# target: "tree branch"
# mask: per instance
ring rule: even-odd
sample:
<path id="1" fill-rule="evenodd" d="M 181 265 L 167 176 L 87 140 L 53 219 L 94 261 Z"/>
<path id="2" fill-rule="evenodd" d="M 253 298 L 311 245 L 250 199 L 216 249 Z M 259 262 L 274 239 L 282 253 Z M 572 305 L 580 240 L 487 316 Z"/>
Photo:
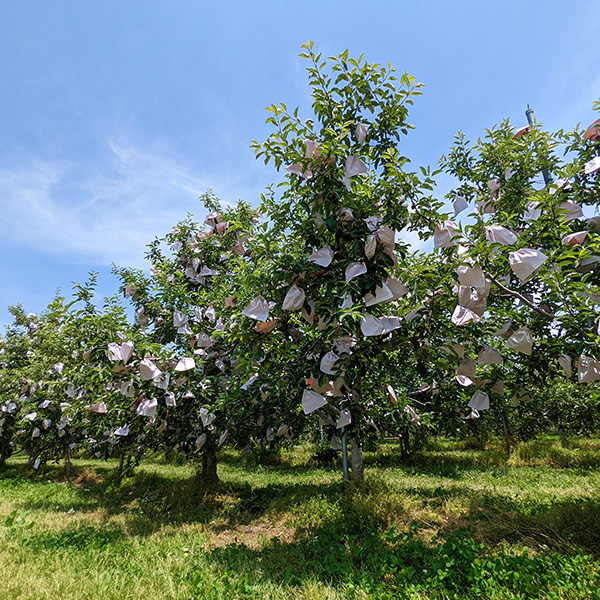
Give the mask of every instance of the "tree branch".
<path id="1" fill-rule="evenodd" d="M 486 272 L 486 276 L 490 278 L 491 281 L 503 291 L 508 294 L 518 299 L 523 303 L 529 307 L 543 316 L 550 319 L 554 319 L 556 315 L 541 308 L 537 306 L 531 301 L 523 295 L 516 291 L 509 288 L 505 286 L 490 274 Z"/>

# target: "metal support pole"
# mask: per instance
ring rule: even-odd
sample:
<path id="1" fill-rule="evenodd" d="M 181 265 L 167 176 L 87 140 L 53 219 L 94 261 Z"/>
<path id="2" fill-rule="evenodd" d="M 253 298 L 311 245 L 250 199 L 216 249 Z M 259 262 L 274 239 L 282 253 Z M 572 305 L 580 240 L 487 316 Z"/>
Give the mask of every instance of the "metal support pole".
<path id="1" fill-rule="evenodd" d="M 527 109 L 525 113 L 529 125 L 532 126 L 534 125 L 534 116 L 533 118 L 534 113 L 533 109 L 531 109 L 529 105 L 527 105 Z"/>
<path id="2" fill-rule="evenodd" d="M 534 118 L 534 113 L 533 108 L 532 110 L 528 104 L 525 112 L 527 120 L 529 125 L 533 127 L 535 123 Z M 544 179 L 545 184 L 548 185 L 553 181 L 548 171 L 545 168 L 542 172 Z"/>
<path id="3" fill-rule="evenodd" d="M 349 472 L 348 469 L 348 456 L 347 437 L 347 433 L 344 427 L 342 430 L 342 447 L 343 469 L 344 479 L 347 480 Z"/>

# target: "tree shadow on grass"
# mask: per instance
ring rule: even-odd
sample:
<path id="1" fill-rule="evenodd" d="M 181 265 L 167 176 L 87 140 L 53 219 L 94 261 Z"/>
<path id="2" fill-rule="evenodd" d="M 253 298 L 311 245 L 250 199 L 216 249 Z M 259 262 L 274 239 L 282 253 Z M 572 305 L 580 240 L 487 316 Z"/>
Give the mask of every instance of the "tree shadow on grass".
<path id="1" fill-rule="evenodd" d="M 80 525 L 75 529 L 67 529 L 56 531 L 34 531 L 23 537 L 22 544 L 33 552 L 47 551 L 87 552 L 101 550 L 110 546 L 114 549 L 118 545 L 124 545 L 128 543 L 127 539 L 122 530 L 103 526 Z"/>
<path id="2" fill-rule="evenodd" d="M 325 494 L 334 497 L 338 495 L 342 482 L 330 485 L 302 483 L 287 484 L 271 483 L 261 486 L 253 486 L 246 482 L 224 479 L 220 483 L 207 487 L 194 475 L 179 479 L 140 467 L 133 476 L 121 481 L 115 477 L 115 468 L 110 465 L 95 465 L 93 473 L 75 466 L 72 482 L 68 483 L 68 493 L 51 493 L 61 478 L 59 473 L 50 470 L 32 474 L 24 464 L 2 474 L 2 486 L 15 488 L 25 487 L 29 490 L 18 503 L 21 511 L 46 511 L 56 513 L 96 513 L 95 520 L 108 522 L 115 514 L 124 516 L 128 535 L 148 536 L 164 527 L 188 524 L 215 524 L 221 528 L 249 523 L 261 517 L 269 510 L 275 515 L 284 513 L 301 498 L 305 499 Z M 51 473 L 54 479 L 47 478 Z"/>
<path id="3" fill-rule="evenodd" d="M 514 553 L 500 549 L 491 554 L 465 530 L 459 530 L 431 539 L 423 537 L 414 526 L 404 533 L 393 527 L 383 530 L 356 523 L 352 526 L 344 519 L 333 519 L 298 539 L 286 544 L 276 537 L 257 549 L 238 543 L 214 549 L 203 556 L 203 560 L 211 560 L 220 572 L 235 572 L 245 585 L 267 581 L 281 585 L 298 586 L 315 580 L 334 587 L 358 588 L 371 597 L 393 598 L 403 597 L 407 590 L 432 593 L 431 598 L 443 597 L 486 598 L 491 591 L 511 593 L 500 597 L 545 597 L 548 592 L 556 590 L 556 581 L 565 586 L 579 586 L 586 593 L 596 588 L 600 580 L 599 574 L 591 559 L 582 555 L 568 556 L 550 553 L 532 555 L 528 552 Z M 198 577 L 192 566 L 185 576 L 191 587 L 199 586 Z"/>
<path id="4" fill-rule="evenodd" d="M 526 506 L 506 492 L 490 489 L 477 489 L 460 484 L 461 472 L 457 465 L 434 468 L 435 474 L 450 479 L 445 485 L 434 486 L 424 477 L 423 484 L 397 489 L 380 475 L 370 475 L 363 484 L 339 481 L 326 484 L 286 479 L 260 485 L 252 485 L 251 473 L 245 480 L 236 474 L 226 477 L 219 485 L 204 489 L 193 476 L 176 480 L 153 470 L 140 469 L 134 476 L 118 484 L 112 477 L 115 469 L 110 465 L 94 465 L 94 476 L 80 477 L 78 484 L 73 484 L 68 495 L 29 494 L 19 507 L 23 510 L 45 510 L 62 513 L 98 513 L 98 520 L 111 530 L 111 516 L 124 515 L 126 533 L 131 536 L 147 536 L 168 526 L 174 532 L 179 525 L 198 524 L 207 526 L 209 535 L 217 541 L 224 530 L 231 530 L 233 540 L 239 527 L 252 526 L 256 532 L 274 522 L 287 529 L 287 539 L 308 538 L 326 522 L 344 515 L 345 530 L 352 532 L 357 525 L 368 530 L 382 531 L 393 524 L 405 529 L 414 520 L 431 532 L 439 531 L 450 536 L 460 527 L 470 526 L 475 538 L 491 548 L 503 544 L 524 544 L 534 548 L 546 547 L 558 552 L 571 552 L 578 548 L 600 557 L 600 501 L 595 498 L 554 500 L 554 502 L 529 500 Z M 11 485 L 52 485 L 44 479 L 34 480 L 24 477 L 26 471 L 13 468 Z"/>
<path id="5" fill-rule="evenodd" d="M 236 542 L 191 552 L 184 568 L 173 575 L 188 589 L 202 589 L 206 560 L 220 573 L 227 574 L 227 593 L 242 598 L 259 598 L 263 584 L 297 587 L 314 581 L 337 588 L 358 588 L 370 597 L 399 597 L 409 588 L 427 593 L 430 598 L 453 597 L 476 598 L 493 596 L 507 598 L 520 596 L 529 598 L 546 597 L 559 584 L 577 592 L 572 597 L 592 597 L 589 592 L 600 587 L 598 565 L 573 549 L 577 543 L 587 552 L 599 550 L 600 506 L 593 500 L 556 502 L 549 506 L 528 507 L 529 514 L 519 513 L 518 503 L 488 491 L 473 494 L 466 516 L 449 518 L 433 536 L 430 528 L 412 524 L 391 499 L 395 492 L 382 478 L 370 478 L 362 485 L 341 482 L 325 487 L 315 483 L 280 483 L 254 487 L 247 483 L 226 482 L 206 493 L 201 502 L 203 514 L 187 508 L 178 515 L 173 511 L 169 521 L 157 509 L 170 499 L 160 491 L 167 485 L 174 485 L 179 493 L 185 493 L 189 480 L 175 481 L 152 474 L 129 484 L 128 490 L 152 483 L 147 493 L 154 495 L 148 504 L 154 517 L 141 515 L 135 535 L 145 536 L 168 522 L 178 524 L 202 521 L 220 511 L 230 528 L 246 523 L 256 523 L 266 514 L 271 518 L 289 513 L 293 508 L 301 513 L 316 507 L 308 502 L 317 496 L 322 504 L 335 505 L 340 509 L 319 518 L 317 524 L 311 524 L 309 519 L 296 528 L 289 540 L 276 536 L 251 545 Z M 74 530 L 32 532 L 26 542 L 32 550 L 86 552 L 91 548 L 97 549 L 125 547 L 131 540 L 117 528 L 83 525 Z M 412 489 L 408 499 L 420 497 L 431 503 L 442 493 L 448 500 L 465 494 L 458 484 L 449 488 Z M 502 543 L 529 544 L 536 552 L 511 552 Z M 236 498 L 235 503 L 215 509 L 218 497 Z M 109 505 L 118 506 L 117 498 L 111 498 Z M 120 510 L 130 511 L 125 504 Z M 250 593 L 253 585 L 257 595 Z"/>
<path id="6" fill-rule="evenodd" d="M 468 523 L 476 537 L 492 547 L 503 543 L 524 545 L 533 548 L 549 548 L 557 552 L 571 553 L 579 549 L 600 559 L 600 500 L 596 498 L 592 499 L 566 499 L 547 504 L 529 506 L 525 512 L 518 502 L 501 496 L 485 493 L 473 498 L 468 511 L 457 523 Z"/>

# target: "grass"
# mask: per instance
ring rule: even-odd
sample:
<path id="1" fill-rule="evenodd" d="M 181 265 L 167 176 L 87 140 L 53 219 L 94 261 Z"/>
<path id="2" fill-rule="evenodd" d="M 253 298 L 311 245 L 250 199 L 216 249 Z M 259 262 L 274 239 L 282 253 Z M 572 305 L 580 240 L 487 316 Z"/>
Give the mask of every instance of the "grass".
<path id="1" fill-rule="evenodd" d="M 0 598 L 19 599 L 224 599 L 499 598 L 600 599 L 600 456 L 598 440 L 581 440 L 566 447 L 557 439 L 549 438 L 507 450 L 500 441 L 492 441 L 484 451 L 471 443 L 437 442 L 403 465 L 395 446 L 388 444 L 375 453 L 366 453 L 367 477 L 363 484 L 342 481 L 339 467 L 316 466 L 310 459 L 313 448 L 305 444 L 260 464 L 224 451 L 219 468 L 221 483 L 209 491 L 198 488 L 193 465 L 177 466 L 158 460 L 144 462 L 134 476 L 119 483 L 115 478 L 116 464 L 77 459 L 73 482 L 65 482 L 60 468 L 47 467 L 40 473 L 31 472 L 22 456 L 10 458 L 0 477 Z"/>

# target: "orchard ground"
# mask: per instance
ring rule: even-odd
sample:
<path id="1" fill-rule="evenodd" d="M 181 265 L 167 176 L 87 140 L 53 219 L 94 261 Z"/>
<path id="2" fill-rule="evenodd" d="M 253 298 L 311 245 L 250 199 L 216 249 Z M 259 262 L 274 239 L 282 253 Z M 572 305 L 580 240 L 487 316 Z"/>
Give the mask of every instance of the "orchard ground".
<path id="1" fill-rule="evenodd" d="M 39 473 L 31 471 L 24 456 L 11 456 L 0 475 L 0 598 L 23 599 L 62 598 L 126 599 L 247 598 L 600 598 L 600 438 L 579 439 L 569 442 L 547 437 L 508 449 L 502 440 L 436 441 L 402 464 L 395 443 L 382 443 L 376 452 L 365 452 L 366 478 L 363 483 L 343 481 L 337 458 L 307 443 L 271 456 L 239 458 L 233 451 L 223 451 L 219 458 L 220 483 L 209 489 L 199 489 L 194 465 L 166 463 L 163 459 L 145 460 L 131 479 L 116 480 L 117 463 L 75 459 L 72 481 L 65 481 L 63 467 L 46 466 Z"/>

